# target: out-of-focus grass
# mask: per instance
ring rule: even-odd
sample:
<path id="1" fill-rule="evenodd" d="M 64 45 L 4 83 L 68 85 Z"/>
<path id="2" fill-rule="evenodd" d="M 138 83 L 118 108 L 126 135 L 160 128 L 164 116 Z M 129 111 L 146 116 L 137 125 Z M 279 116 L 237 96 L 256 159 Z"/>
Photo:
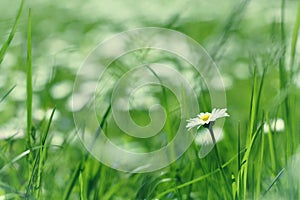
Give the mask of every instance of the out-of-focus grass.
<path id="1" fill-rule="evenodd" d="M 295 10 L 297 1 L 281 1 L 283 2 L 251 1 L 220 3 L 191 2 L 185 4 L 175 0 L 172 5 L 166 1 L 149 3 L 130 1 L 126 4 L 115 2 L 107 5 L 94 1 L 84 4 L 79 0 L 71 4 L 56 1 L 30 2 L 21 1 L 18 11 L 16 2 L 3 1 L 0 5 L 10 8 L 0 13 L 1 46 L 0 57 L 0 139 L 0 196 L 9 199 L 151 199 L 272 199 L 276 198 L 291 199 L 300 199 L 300 175 L 295 166 L 299 166 L 299 101 L 299 63 L 297 46 L 300 10 Z M 168 167 L 151 173 L 140 174 L 119 172 L 100 163 L 88 154 L 76 137 L 70 104 L 72 85 L 78 68 L 90 49 L 107 37 L 124 30 L 145 26 L 153 26 L 166 27 L 180 31 L 200 42 L 214 56 L 224 80 L 227 95 L 228 109 L 231 117 L 227 119 L 224 127 L 225 137 L 218 145 L 226 182 L 232 187 L 228 191 L 222 181 L 220 171 L 213 152 L 201 159 L 198 158 L 199 146 L 193 144 L 182 157 Z M 167 107 L 176 108 L 177 104 L 171 92 L 153 92 L 154 97 Z M 98 117 L 102 120 L 101 128 L 118 133 L 107 107 Z M 199 106 L 206 109 L 210 108 L 209 93 L 195 84 L 195 90 L 199 91 Z M 138 123 L 145 124 L 149 123 L 148 110 L 133 110 L 132 115 Z M 164 138 L 167 143 L 176 131 L 176 112 L 173 112 L 168 123 L 169 138 Z M 273 128 L 275 119 L 283 119 L 284 127 Z M 153 150 L 149 141 L 140 141 L 145 150 Z M 123 137 L 124 144 L 131 144 L 133 138 Z M 32 14 L 27 17 L 29 7 Z M 105 107 L 110 103 L 104 100 Z M 194 77 L 197 84 L 199 77 Z"/>

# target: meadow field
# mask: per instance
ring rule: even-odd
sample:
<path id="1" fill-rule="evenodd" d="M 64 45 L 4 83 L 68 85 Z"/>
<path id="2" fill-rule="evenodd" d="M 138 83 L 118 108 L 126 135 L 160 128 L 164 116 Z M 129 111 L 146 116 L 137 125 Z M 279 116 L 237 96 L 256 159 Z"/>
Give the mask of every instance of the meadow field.
<path id="1" fill-rule="evenodd" d="M 118 200 L 137 199 L 176 199 L 181 200 L 216 199 L 272 199 L 300 200 L 300 69 L 300 49 L 298 40 L 300 23 L 300 1 L 294 0 L 269 1 L 265 0 L 247 0 L 207 1 L 201 0 L 107 1 L 69 1 L 47 0 L 43 1 L 3 0 L 0 4 L 0 199 L 82 199 Z M 219 111 L 220 119 L 214 118 L 215 109 L 225 109 L 229 116 Z"/>

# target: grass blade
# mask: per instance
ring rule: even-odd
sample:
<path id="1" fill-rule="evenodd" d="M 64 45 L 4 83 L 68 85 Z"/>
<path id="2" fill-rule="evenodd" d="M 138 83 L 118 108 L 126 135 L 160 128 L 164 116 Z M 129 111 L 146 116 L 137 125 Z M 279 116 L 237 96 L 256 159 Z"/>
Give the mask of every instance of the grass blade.
<path id="1" fill-rule="evenodd" d="M 26 86 L 27 102 L 26 100 L 27 108 L 27 148 L 31 148 L 33 144 L 32 137 L 32 112 L 32 67 L 32 47 L 31 28 L 31 11 L 29 8 L 28 17 L 28 24 L 27 43 L 27 61 L 26 72 L 27 70 L 26 77 Z"/>
<path id="2" fill-rule="evenodd" d="M 0 168 L 0 174 L 4 172 L 6 168 L 7 168 L 11 165 L 15 163 L 21 159 L 25 157 L 32 152 L 37 150 L 43 147 L 39 146 L 35 146 L 37 147 L 34 147 L 30 149 L 28 149 L 21 153 L 15 157 L 9 162 Z"/>
<path id="3" fill-rule="evenodd" d="M 270 190 L 273 186 L 278 180 L 285 170 L 285 168 L 283 168 L 277 175 L 274 179 L 270 185 L 263 194 L 264 197 L 267 193 L 267 192 L 271 191 Z"/>
<path id="4" fill-rule="evenodd" d="M 9 89 L 8 92 L 7 92 L 1 97 L 0 102 L 1 104 L 2 100 L 3 102 L 5 98 L 13 91 L 16 86 L 15 84 L 14 86 Z"/>
<path id="5" fill-rule="evenodd" d="M 11 43 L 12 40 L 15 34 L 17 27 L 17 26 L 19 22 L 23 7 L 24 3 L 24 0 L 21 0 L 21 3 L 18 11 L 17 14 L 16 18 L 10 33 L 7 39 L 4 43 L 0 51 L 0 64 L 2 63 L 3 59 L 8 48 Z"/>
<path id="6" fill-rule="evenodd" d="M 70 180 L 68 181 L 69 183 L 67 186 L 64 194 L 62 200 L 66 200 L 69 199 L 71 193 L 75 185 L 77 180 L 79 177 L 80 173 L 82 170 L 82 162 L 78 163 L 72 175 Z"/>
<path id="7" fill-rule="evenodd" d="M 214 47 L 214 48 L 212 51 L 211 56 L 215 61 L 221 59 L 223 50 L 226 43 L 233 29 L 237 28 L 242 18 L 246 8 L 250 1 L 251 0 L 243 0 L 232 12 L 227 21 L 222 31 L 222 34 L 219 40 Z"/>
<path id="8" fill-rule="evenodd" d="M 154 199 L 159 199 L 165 195 L 173 191 L 177 191 L 175 190 L 186 187 L 192 184 L 196 183 L 200 181 L 202 181 L 211 176 L 219 172 L 220 170 L 220 168 L 218 168 L 213 171 L 204 175 L 187 182 L 176 186 L 170 189 L 166 190 L 163 192 L 158 194 Z M 236 155 L 233 157 L 228 161 L 222 165 L 222 168 L 224 168 L 233 162 L 238 156 L 239 155 Z M 244 151 L 244 150 L 240 152 L 239 153 L 245 152 Z"/>
<path id="9" fill-rule="evenodd" d="M 0 169 L 0 174 L 9 166 L 16 162 L 27 155 L 32 151 L 29 150 L 27 150 L 23 152 L 17 156 L 16 157 L 6 164 L 1 168 Z"/>
<path id="10" fill-rule="evenodd" d="M 291 51 L 291 61 L 290 65 L 291 77 L 293 73 L 294 64 L 295 60 L 296 48 L 298 37 L 299 30 L 300 26 L 300 1 L 298 1 L 298 5 L 297 16 L 294 27 L 293 36 L 292 34 Z"/>
<path id="11" fill-rule="evenodd" d="M 51 113 L 50 118 L 47 125 L 44 135 L 41 135 L 40 138 L 40 144 L 41 148 L 39 151 L 39 162 L 38 167 L 37 176 L 35 184 L 35 198 L 39 199 L 42 187 L 41 188 L 42 180 L 43 167 L 46 160 L 46 156 L 47 154 L 48 148 L 45 148 L 46 140 L 47 139 L 51 123 L 52 123 L 53 118 L 56 108 L 54 108 Z"/>
<path id="12" fill-rule="evenodd" d="M 77 181 L 80 177 L 79 177 L 90 155 L 90 154 L 88 151 L 84 156 L 84 157 L 80 163 L 78 163 L 69 181 L 68 180 L 69 184 L 68 183 L 67 188 L 64 193 L 63 198 L 63 200 L 67 200 L 71 194 L 72 191 L 75 186 Z M 94 137 L 94 141 L 96 141 L 97 137 L 99 136 L 109 114 L 111 110 L 111 106 L 109 106 L 106 111 L 101 121 L 97 131 L 96 132 Z M 90 147 L 91 149 L 94 147 L 95 143 L 92 143 Z"/>

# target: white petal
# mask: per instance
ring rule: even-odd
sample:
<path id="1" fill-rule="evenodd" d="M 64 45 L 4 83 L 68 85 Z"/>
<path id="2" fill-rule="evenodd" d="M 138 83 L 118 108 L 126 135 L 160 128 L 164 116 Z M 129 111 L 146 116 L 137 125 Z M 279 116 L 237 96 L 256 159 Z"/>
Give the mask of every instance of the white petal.
<path id="1" fill-rule="evenodd" d="M 198 126 L 198 127 L 204 124 L 202 120 L 201 119 L 197 117 L 198 118 L 194 118 L 187 120 L 188 124 L 187 123 L 186 128 L 188 128 L 189 131 L 190 129 L 195 127 Z"/>
<path id="2" fill-rule="evenodd" d="M 227 112 L 226 113 L 227 109 L 226 108 L 222 109 L 218 109 L 214 108 L 212 111 L 212 113 L 206 112 L 202 112 L 199 114 L 198 114 L 196 118 L 194 118 L 187 120 L 187 123 L 186 128 L 189 130 L 197 126 L 197 129 L 201 126 L 208 123 L 216 120 L 216 119 L 229 116 Z M 207 115 L 205 114 L 210 114 L 209 118 L 205 121 L 202 120 L 203 115 Z"/>
<path id="3" fill-rule="evenodd" d="M 227 112 L 226 114 L 227 108 L 221 109 L 215 109 L 215 107 L 212 111 L 212 114 L 210 118 L 210 121 L 214 121 L 219 118 L 226 117 L 228 117 L 229 116 Z"/>
<path id="4" fill-rule="evenodd" d="M 200 118 L 204 115 L 206 114 L 202 112 L 196 116 L 200 117 L 198 118 Z"/>

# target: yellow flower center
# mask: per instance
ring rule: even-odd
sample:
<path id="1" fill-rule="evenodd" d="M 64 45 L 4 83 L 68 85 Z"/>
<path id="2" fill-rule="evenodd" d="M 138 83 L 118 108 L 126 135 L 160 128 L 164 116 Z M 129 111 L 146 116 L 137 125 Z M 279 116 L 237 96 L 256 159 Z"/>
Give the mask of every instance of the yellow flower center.
<path id="1" fill-rule="evenodd" d="M 200 117 L 202 119 L 200 120 L 207 121 L 211 115 L 210 113 L 207 113 L 205 114 Z"/>

